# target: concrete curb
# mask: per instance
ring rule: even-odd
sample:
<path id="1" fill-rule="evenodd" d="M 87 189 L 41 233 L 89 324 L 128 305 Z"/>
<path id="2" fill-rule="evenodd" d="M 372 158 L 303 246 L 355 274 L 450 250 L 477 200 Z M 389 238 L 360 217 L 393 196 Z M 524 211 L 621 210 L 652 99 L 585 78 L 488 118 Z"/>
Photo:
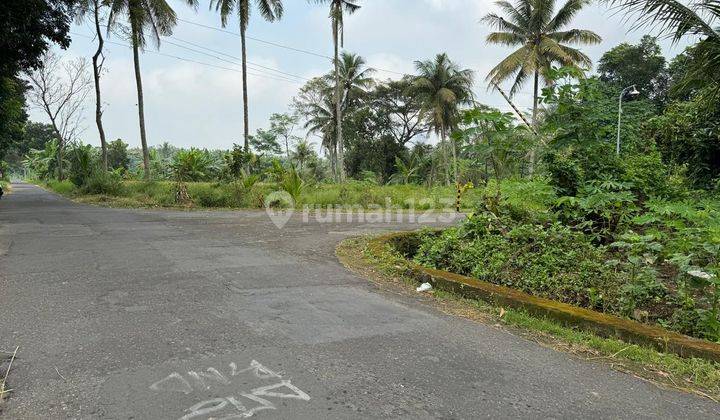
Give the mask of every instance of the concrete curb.
<path id="1" fill-rule="evenodd" d="M 620 338 L 625 342 L 654 347 L 660 351 L 677 354 L 682 357 L 695 357 L 720 362 L 720 345 L 707 341 L 686 336 L 657 326 L 649 325 L 547 299 L 536 297 L 514 289 L 486 282 L 473 278 L 444 271 L 427 268 L 408 260 L 404 273 L 420 283 L 428 282 L 438 289 L 456 293 L 464 297 L 489 301 L 501 306 L 523 309 L 535 315 L 547 317 L 558 321 L 567 326 L 578 327 L 604 337 Z M 397 232 L 374 238 L 367 245 L 372 254 L 379 256 L 386 252 L 388 246 L 407 258 L 419 243 L 417 232 Z"/>

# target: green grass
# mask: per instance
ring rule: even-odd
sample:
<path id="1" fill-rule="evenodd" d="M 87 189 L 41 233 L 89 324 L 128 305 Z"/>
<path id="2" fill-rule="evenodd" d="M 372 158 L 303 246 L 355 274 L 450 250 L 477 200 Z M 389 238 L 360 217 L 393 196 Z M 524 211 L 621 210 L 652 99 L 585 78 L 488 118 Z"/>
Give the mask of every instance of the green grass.
<path id="1" fill-rule="evenodd" d="M 396 208 L 423 210 L 434 209 L 454 209 L 456 194 L 454 187 L 428 187 L 416 185 L 384 185 L 380 186 L 364 182 L 351 181 L 345 184 L 328 184 L 304 185 L 297 206 L 316 206 L 324 208 L 337 205 L 360 207 L 367 209 L 391 207 Z M 52 180 L 42 183 L 49 188 L 58 193 L 83 202 L 100 203 L 125 207 L 176 207 L 175 198 L 175 183 L 167 181 L 124 181 L 122 191 L 116 195 L 96 195 L 84 194 L 69 181 L 58 181 Z M 191 202 L 188 207 L 207 208 L 261 208 L 265 205 L 263 198 L 270 193 L 279 189 L 275 184 L 259 182 L 250 188 L 243 188 L 240 183 L 226 182 L 189 182 L 187 186 Z M 468 210 L 478 201 L 483 189 L 471 189 L 462 195 L 462 208 Z"/>
<path id="2" fill-rule="evenodd" d="M 720 364 L 699 358 L 682 358 L 674 354 L 659 352 L 653 348 L 627 343 L 617 339 L 604 338 L 583 330 L 568 327 L 550 319 L 532 315 L 524 311 L 510 308 L 501 308 L 489 302 L 468 299 L 456 294 L 436 290 L 430 295 L 440 309 L 453 314 L 492 323 L 498 323 L 518 333 L 557 350 L 570 352 L 588 360 L 609 363 L 613 368 L 631 373 L 656 383 L 696 393 L 715 400 L 720 399 Z M 339 245 L 337 253 L 342 262 L 349 268 L 360 273 L 385 286 L 401 288 L 405 293 L 414 293 L 416 280 L 405 275 L 407 271 L 407 261 L 388 247 L 380 256 L 375 254 L 367 247 L 371 237 L 349 238 Z"/>

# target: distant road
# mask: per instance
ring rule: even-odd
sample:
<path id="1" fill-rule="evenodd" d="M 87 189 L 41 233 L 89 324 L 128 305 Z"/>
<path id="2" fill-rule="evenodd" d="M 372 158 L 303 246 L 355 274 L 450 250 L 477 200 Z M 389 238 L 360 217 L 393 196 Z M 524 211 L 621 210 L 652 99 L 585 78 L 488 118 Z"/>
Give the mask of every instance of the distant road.
<path id="1" fill-rule="evenodd" d="M 263 211 L 195 212 L 110 209 L 76 204 L 27 184 L 14 184 L 13 193 L 0 200 L 0 351 L 21 347 L 9 378 L 14 391 L 2 414 L 9 419 L 99 418 L 134 419 L 283 418 L 538 418 L 720 418 L 720 406 L 699 397 L 657 387 L 603 365 L 578 360 L 493 327 L 444 314 L 411 298 L 383 293 L 339 265 L 333 248 L 344 237 L 371 231 L 409 226 L 351 223 L 305 223 L 295 214 L 283 229 L 277 228 Z"/>

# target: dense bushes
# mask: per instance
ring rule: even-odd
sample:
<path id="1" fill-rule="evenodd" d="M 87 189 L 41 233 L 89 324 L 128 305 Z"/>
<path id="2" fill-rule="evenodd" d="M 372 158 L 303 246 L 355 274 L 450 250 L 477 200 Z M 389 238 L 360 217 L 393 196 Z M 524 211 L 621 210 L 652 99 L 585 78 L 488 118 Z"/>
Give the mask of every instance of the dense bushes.
<path id="1" fill-rule="evenodd" d="M 462 227 L 445 230 L 438 238 L 426 237 L 418 251 L 416 260 L 422 264 L 474 277 L 497 284 L 505 285 L 540 296 L 590 308 L 606 310 L 618 310 L 618 290 L 628 280 L 605 261 L 609 259 L 606 250 L 593 245 L 584 235 L 556 222 L 547 225 L 508 223 L 511 219 L 499 219 L 491 213 L 483 213 L 470 218 Z"/>
<path id="2" fill-rule="evenodd" d="M 519 289 L 532 294 L 661 325 L 694 336 L 720 341 L 720 283 L 717 279 L 720 272 L 720 200 L 716 197 L 679 201 L 653 199 L 642 202 L 623 183 L 595 182 L 582 187 L 576 197 L 560 197 L 546 212 L 527 210 L 524 203 L 503 198 L 492 212 L 485 198 L 479 211 L 460 226 L 446 230 L 441 235 L 425 233 L 415 258 L 419 263 Z"/>

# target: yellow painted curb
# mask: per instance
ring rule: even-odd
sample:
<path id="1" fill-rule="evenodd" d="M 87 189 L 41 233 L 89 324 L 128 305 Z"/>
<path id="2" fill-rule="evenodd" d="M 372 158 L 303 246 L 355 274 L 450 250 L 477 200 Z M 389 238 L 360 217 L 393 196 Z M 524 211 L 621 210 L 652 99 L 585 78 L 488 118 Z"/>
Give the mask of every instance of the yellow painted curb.
<path id="1" fill-rule="evenodd" d="M 579 327 L 601 336 L 619 338 L 629 343 L 651 346 L 661 351 L 677 354 L 682 357 L 695 357 L 720 362 L 720 344 L 687 336 L 653 325 L 649 325 L 583 308 L 543 298 L 536 297 L 517 290 L 446 271 L 431 269 L 407 260 L 406 275 L 420 282 L 429 282 L 437 289 L 453 292 L 468 298 L 490 301 L 499 306 L 523 309 L 535 315 L 544 316 L 558 321 L 567 326 Z M 399 232 L 385 235 L 372 239 L 368 245 L 370 252 L 377 256 L 387 251 L 388 246 L 407 257 L 419 243 L 418 232 Z"/>

